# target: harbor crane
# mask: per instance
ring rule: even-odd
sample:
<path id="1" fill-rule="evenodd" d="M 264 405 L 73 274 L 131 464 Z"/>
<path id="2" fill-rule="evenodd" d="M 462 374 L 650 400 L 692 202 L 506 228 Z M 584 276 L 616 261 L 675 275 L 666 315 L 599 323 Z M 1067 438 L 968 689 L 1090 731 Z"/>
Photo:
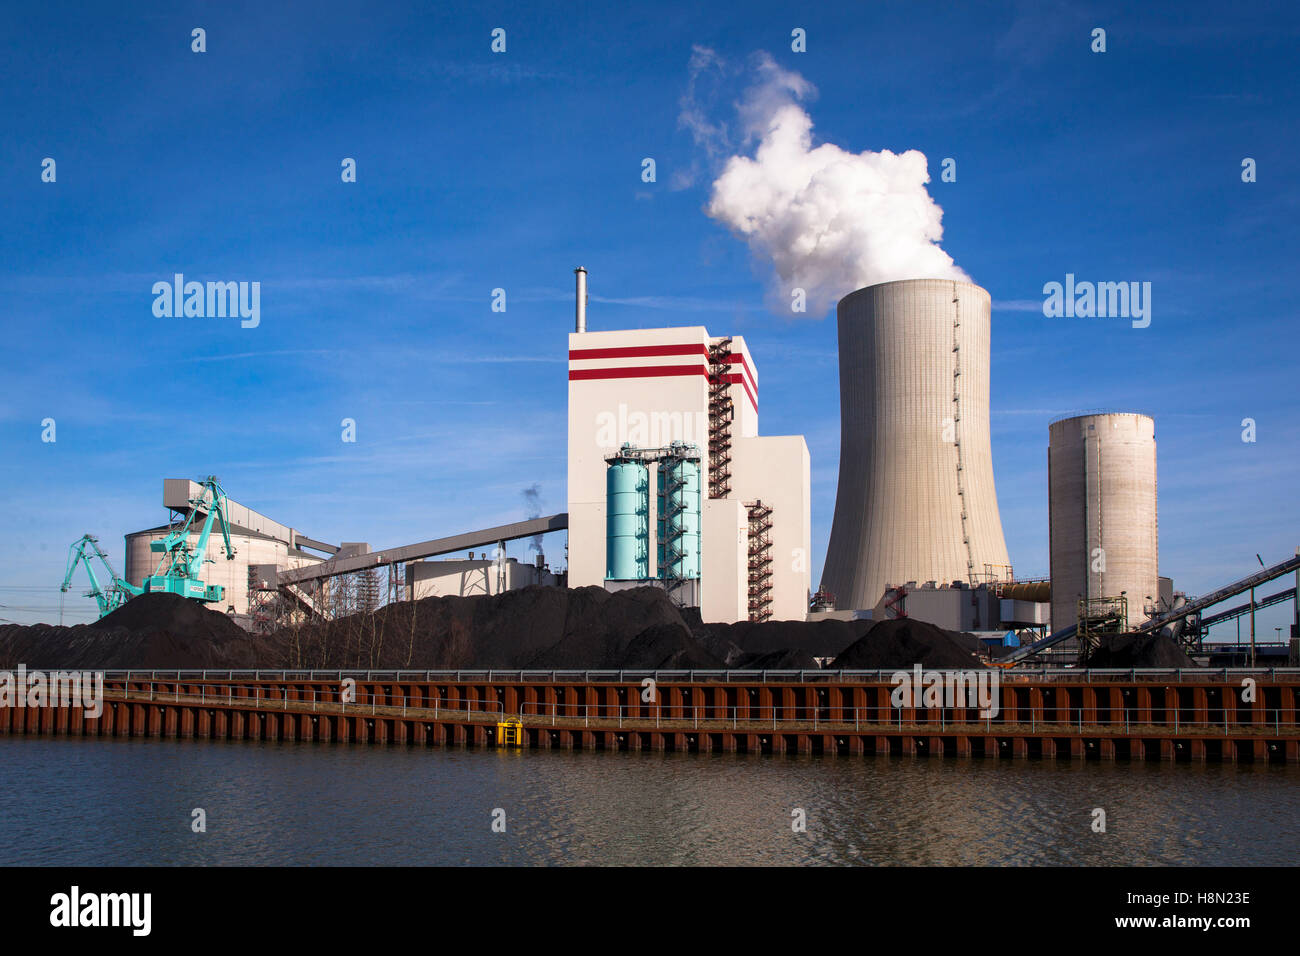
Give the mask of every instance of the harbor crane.
<path id="1" fill-rule="evenodd" d="M 90 582 L 90 589 L 84 596 L 94 597 L 98 606 L 100 619 L 114 611 L 132 597 L 144 593 L 143 589 L 135 586 L 117 576 L 107 556 L 99 546 L 97 536 L 86 534 L 71 546 L 66 572 L 60 590 L 65 594 L 69 589 L 78 564 L 84 565 Z M 107 572 L 107 582 L 102 586 L 94 568 L 92 558 L 98 558 Z"/>
<path id="2" fill-rule="evenodd" d="M 183 524 L 172 528 L 164 538 L 149 542 L 151 551 L 163 555 L 154 574 L 144 579 L 143 593 L 173 593 L 189 599 L 210 603 L 220 602 L 225 595 L 222 585 L 206 585 L 199 575 L 202 564 L 209 560 L 206 553 L 214 522 L 219 522 L 227 560 L 232 560 L 236 552 L 231 542 L 226 495 L 215 475 L 202 480 L 200 493 L 189 500 L 190 508 Z M 189 537 L 196 518 L 201 512 L 205 515 L 197 543 L 191 546 Z"/>

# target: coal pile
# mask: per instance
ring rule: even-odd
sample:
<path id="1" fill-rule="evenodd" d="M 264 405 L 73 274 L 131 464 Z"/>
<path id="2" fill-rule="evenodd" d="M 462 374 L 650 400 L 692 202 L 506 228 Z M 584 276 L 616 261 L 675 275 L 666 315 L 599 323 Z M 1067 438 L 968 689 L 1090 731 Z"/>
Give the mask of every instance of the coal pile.
<path id="1" fill-rule="evenodd" d="M 905 668 L 918 664 L 930 669 L 969 669 L 983 666 L 974 652 L 960 637 L 932 624 L 910 619 L 892 619 L 878 622 L 861 638 L 836 657 L 830 667 L 834 669 L 854 669 L 867 670 Z"/>
<path id="2" fill-rule="evenodd" d="M 163 593 L 140 595 L 93 624 L 66 627 L 43 625 L 0 627 L 0 666 L 11 668 L 19 664 L 48 669 L 112 669 L 137 668 L 184 669 L 242 669 L 263 666 L 266 659 L 280 656 L 273 642 L 249 634 L 227 616 L 177 595 Z"/>
<path id="3" fill-rule="evenodd" d="M 753 670 L 817 670 L 818 665 L 812 654 L 802 648 L 793 648 L 763 653 L 743 652 L 733 666 L 738 669 Z"/>
<path id="4" fill-rule="evenodd" d="M 837 656 L 862 637 L 871 625 L 870 621 L 823 620 L 814 622 L 804 621 L 777 621 L 755 622 L 744 621 L 731 624 L 695 624 L 694 628 L 697 639 L 707 646 L 714 644 L 722 647 L 731 646 L 743 654 L 757 655 L 801 651 L 806 653 L 808 659 L 817 657 L 830 658 Z"/>
<path id="5" fill-rule="evenodd" d="M 1086 666 L 1093 668 L 1138 668 L 1149 667 L 1172 668 L 1191 668 L 1197 666 L 1174 639 L 1160 634 L 1139 634 L 1135 635 L 1103 635 L 1098 646 L 1087 659 Z"/>
<path id="6" fill-rule="evenodd" d="M 573 589 L 530 587 L 490 597 L 436 597 L 388 605 L 375 612 L 306 627 L 285 629 L 274 635 L 288 657 L 278 665 L 315 668 L 518 669 L 722 668 L 726 664 L 697 642 L 677 609 L 660 588 L 642 587 L 611 593 L 595 586 Z"/>
<path id="7" fill-rule="evenodd" d="M 731 641 L 718 635 L 711 629 L 712 625 L 705 627 L 698 626 L 692 627 L 692 635 L 698 646 L 715 659 L 721 662 L 721 666 L 728 668 L 738 667 L 740 662 L 748 653 Z"/>
<path id="8" fill-rule="evenodd" d="M 220 643 L 246 637 L 247 632 L 226 615 L 205 606 L 199 602 L 170 593 L 152 593 L 133 598 L 111 613 L 88 626 L 97 630 L 125 630 L 133 632 L 158 631 L 177 635 L 188 634 L 199 640 Z"/>
<path id="9" fill-rule="evenodd" d="M 628 644 L 620 656 L 622 668 L 674 670 L 706 669 L 720 669 L 726 666 L 724 661 L 714 656 L 694 641 L 689 632 L 675 624 L 660 624 L 644 630 Z"/>
<path id="10" fill-rule="evenodd" d="M 44 668 L 237 669 L 263 668 L 463 670 L 478 669 L 519 670 L 716 669 L 815 670 L 815 658 L 837 656 L 835 667 L 872 669 L 909 666 L 916 661 L 932 667 L 976 667 L 974 658 L 945 631 L 914 621 L 864 622 L 772 622 L 704 625 L 697 614 L 676 608 L 661 588 L 643 587 L 611 593 L 597 586 L 572 589 L 530 587 L 495 596 L 437 597 L 386 605 L 376 611 L 314 624 L 287 626 L 268 636 L 250 634 L 225 615 L 173 594 L 139 596 L 97 623 L 64 628 L 45 625 L 0 627 L 0 667 L 22 664 Z"/>

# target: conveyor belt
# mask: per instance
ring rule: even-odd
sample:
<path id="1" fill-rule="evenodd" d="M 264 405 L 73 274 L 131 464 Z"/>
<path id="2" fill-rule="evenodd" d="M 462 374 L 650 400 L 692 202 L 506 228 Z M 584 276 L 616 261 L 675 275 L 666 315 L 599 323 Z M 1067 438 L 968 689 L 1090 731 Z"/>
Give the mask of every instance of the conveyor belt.
<path id="1" fill-rule="evenodd" d="M 501 542 L 533 537 L 568 527 L 568 514 L 563 513 L 423 542 L 325 562 L 318 565 L 281 571 L 277 576 L 277 583 L 282 586 L 327 578 L 370 568 L 413 561 L 428 557 L 497 544 Z"/>
<path id="2" fill-rule="evenodd" d="M 1134 628 L 1134 633 L 1147 633 L 1157 630 L 1174 621 L 1200 611 L 1290 572 L 1300 569 L 1300 554 L 1283 562 L 1261 570 L 1201 597 L 1191 600 L 1181 607 L 1151 619 Z"/>
<path id="3" fill-rule="evenodd" d="M 1190 601 L 1181 607 L 1145 622 L 1133 629 L 1133 633 L 1150 633 L 1178 620 L 1300 568 L 1300 554 L 1285 561 L 1261 570 L 1203 596 Z M 1026 646 L 1001 659 L 1001 663 L 1016 663 L 1075 636 L 1077 629 L 1076 624 L 1054 632 L 1045 639 Z M 1290 589 L 1266 599 L 1271 603 L 1276 603 L 1294 592 Z M 1202 622 L 1203 626 L 1216 618 L 1221 619 L 1232 616 L 1232 612 L 1225 612 L 1225 616 L 1218 616 Z M 1262 605 L 1257 601 L 1257 608 Z"/>

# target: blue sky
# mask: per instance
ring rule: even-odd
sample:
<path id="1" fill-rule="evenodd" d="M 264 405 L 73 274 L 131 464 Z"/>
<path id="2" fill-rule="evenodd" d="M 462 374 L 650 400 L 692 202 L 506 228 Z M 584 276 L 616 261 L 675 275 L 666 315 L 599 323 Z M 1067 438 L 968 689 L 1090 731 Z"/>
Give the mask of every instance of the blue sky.
<path id="1" fill-rule="evenodd" d="M 1046 445 L 1050 418 L 1096 408 L 1146 411 L 1157 419 L 1161 569 L 1189 592 L 1205 591 L 1300 546 L 1294 271 L 1300 207 L 1294 54 L 1300 31 L 1295 5 L 972 3 L 737 4 L 722 12 L 694 3 L 509 5 L 74 3 L 6 4 L 0 48 L 0 291 L 4 329 L 0 427 L 0 619 L 51 618 L 19 607 L 53 607 L 68 545 L 86 531 L 98 533 L 121 570 L 123 534 L 162 523 L 161 479 L 219 474 L 232 497 L 318 538 L 394 545 L 523 517 L 533 483 L 547 513 L 565 509 L 565 353 L 575 264 L 590 269 L 592 329 L 692 324 L 746 337 L 761 371 L 763 433 L 806 435 L 812 457 L 815 579 L 820 576 L 838 476 L 838 403 L 834 315 L 794 318 L 768 310 L 766 265 L 703 211 L 716 170 L 678 121 L 693 45 L 742 65 L 760 50 L 816 85 L 814 137 L 851 151 L 920 149 L 930 159 L 931 193 L 944 210 L 944 248 L 994 299 L 991 409 L 996 480 L 1009 549 L 1018 572 L 1047 572 Z M 1042 286 L 1070 272 L 1084 279 L 1152 281 L 1153 323 L 1140 331 L 1121 320 L 1044 318 Z M 155 318 L 151 285 L 178 271 L 193 279 L 261 281 L 261 324 L 253 330 L 232 319 Z M 939 161 L 957 158 L 958 182 L 938 182 Z M 358 182 L 340 182 L 341 158 L 357 159 Z M 1107 29 L 1107 53 L 1089 51 L 1091 29 Z M 191 28 L 207 30 L 207 53 L 190 52 Z M 507 30 L 507 53 L 490 52 L 492 28 Z M 41 183 L 42 158 L 57 160 L 57 183 Z M 790 51 L 792 28 L 807 30 L 807 53 Z M 1258 182 L 1241 182 L 1242 158 L 1257 160 Z M 357 443 L 341 442 L 341 419 L 356 419 Z M 507 290 L 507 312 L 491 312 L 491 289 Z M 657 183 L 640 181 L 645 156 L 657 160 Z M 40 422 L 56 419 L 57 442 L 42 443 Z M 1265 619 L 1266 633 L 1290 618 L 1289 605 Z M 1257 442 L 1241 441 L 1244 417 L 1257 420 Z M 734 113 L 725 93 L 712 106 L 723 121 Z"/>

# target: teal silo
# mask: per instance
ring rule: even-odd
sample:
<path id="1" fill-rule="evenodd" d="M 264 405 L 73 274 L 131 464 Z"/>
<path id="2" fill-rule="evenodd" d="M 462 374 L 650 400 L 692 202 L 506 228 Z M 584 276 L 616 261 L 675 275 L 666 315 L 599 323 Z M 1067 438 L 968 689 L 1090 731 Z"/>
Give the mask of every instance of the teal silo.
<path id="1" fill-rule="evenodd" d="M 616 459 L 611 461 L 607 469 L 607 580 L 645 580 L 649 578 L 648 534 L 649 494 L 648 467 L 643 461 Z"/>
<path id="2" fill-rule="evenodd" d="M 659 577 L 664 580 L 692 580 L 700 578 L 701 472 L 699 461 L 680 457 L 667 457 L 659 461 L 658 488 L 657 552 Z"/>

